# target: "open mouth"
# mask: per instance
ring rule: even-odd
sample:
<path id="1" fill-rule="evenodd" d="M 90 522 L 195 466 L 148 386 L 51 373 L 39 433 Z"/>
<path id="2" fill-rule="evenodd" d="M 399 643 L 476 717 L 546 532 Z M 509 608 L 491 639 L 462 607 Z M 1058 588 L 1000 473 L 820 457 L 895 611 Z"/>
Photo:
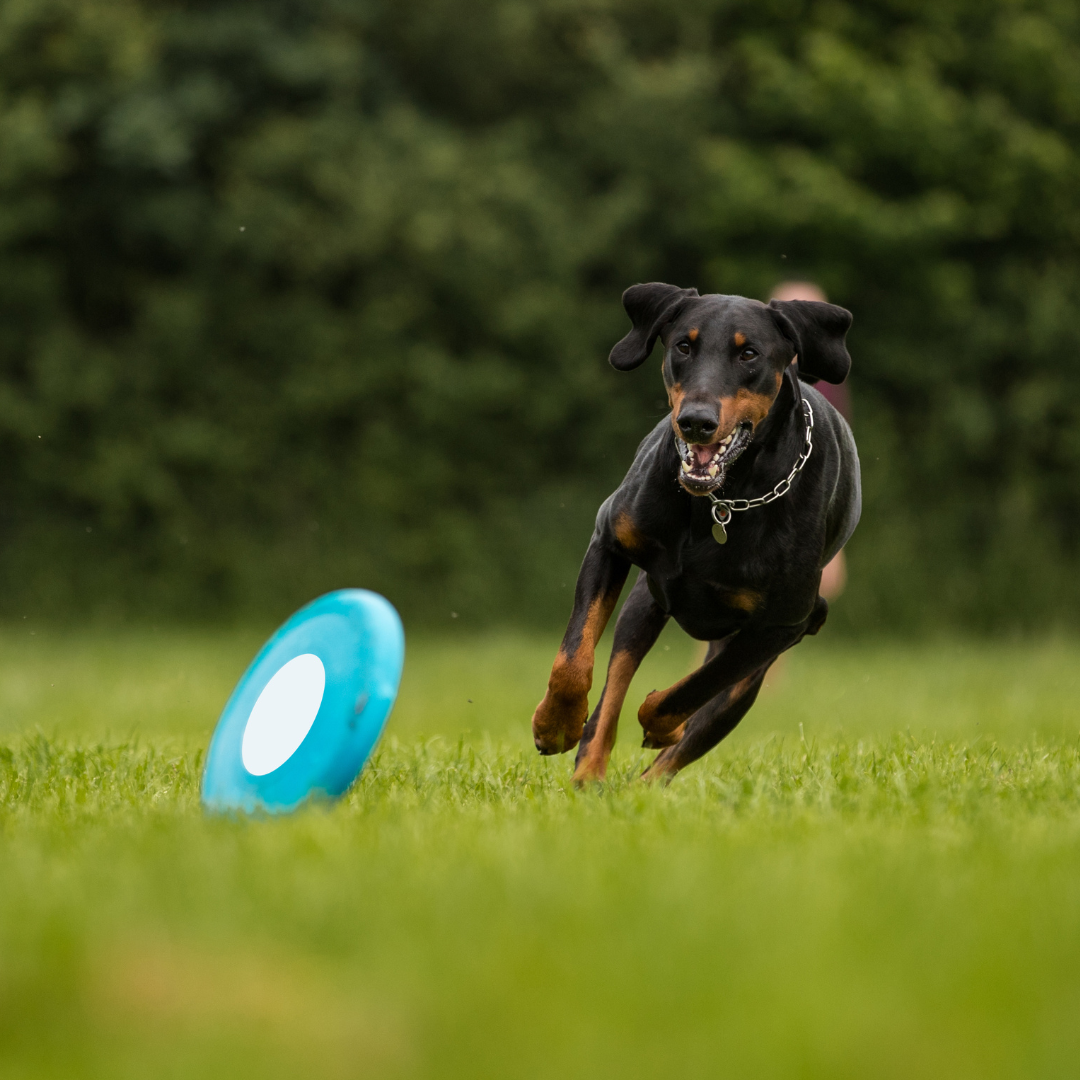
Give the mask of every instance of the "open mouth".
<path id="1" fill-rule="evenodd" d="M 715 490 L 724 483 L 727 469 L 749 444 L 752 438 L 752 423 L 744 422 L 736 426 L 733 432 L 720 441 L 710 445 L 688 444 L 676 435 L 675 444 L 681 459 L 679 481 L 690 494 L 703 495 Z"/>

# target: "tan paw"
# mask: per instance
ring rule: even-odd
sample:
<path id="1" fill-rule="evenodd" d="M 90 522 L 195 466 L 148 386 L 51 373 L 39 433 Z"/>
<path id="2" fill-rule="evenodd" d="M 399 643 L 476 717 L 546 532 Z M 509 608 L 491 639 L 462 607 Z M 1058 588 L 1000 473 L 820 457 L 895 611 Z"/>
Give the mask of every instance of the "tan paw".
<path id="1" fill-rule="evenodd" d="M 585 694 L 571 698 L 556 698 L 549 691 L 537 707 L 532 718 L 532 731 L 535 745 L 541 754 L 548 755 L 562 753 L 575 747 L 580 740 L 588 714 L 588 700 Z"/>
<path id="2" fill-rule="evenodd" d="M 665 695 L 660 691 L 653 691 L 645 699 L 638 711 L 638 719 L 644 733 L 643 747 L 658 749 L 674 744 L 681 737 L 684 718 L 678 715 L 670 715 L 657 714 Z"/>

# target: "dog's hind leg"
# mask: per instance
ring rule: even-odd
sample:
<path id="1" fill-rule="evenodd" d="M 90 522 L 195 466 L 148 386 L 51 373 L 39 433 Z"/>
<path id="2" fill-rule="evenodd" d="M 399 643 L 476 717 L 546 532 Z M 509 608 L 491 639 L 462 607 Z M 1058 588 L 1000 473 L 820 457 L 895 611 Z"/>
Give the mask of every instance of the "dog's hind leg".
<path id="1" fill-rule="evenodd" d="M 669 618 L 652 597 L 647 584 L 647 575 L 641 571 L 618 617 L 606 682 L 597 706 L 584 730 L 575 763 L 574 782 L 580 784 L 604 779 L 608 762 L 616 737 L 619 715 L 630 683 L 642 660 L 655 643 Z"/>
<path id="2" fill-rule="evenodd" d="M 643 748 L 660 750 L 673 745 L 680 739 L 685 728 L 685 723 L 672 727 L 668 727 L 665 731 L 645 729 L 642 744 Z M 722 652 L 728 638 L 701 643 L 706 646 L 699 663 L 692 666 L 692 673 L 711 661 Z"/>
<path id="3" fill-rule="evenodd" d="M 652 691 L 639 708 L 639 719 L 646 736 L 646 745 L 668 746 L 678 737 L 677 730 L 708 702 L 724 691 L 754 675 L 763 665 L 767 666 L 782 652 L 796 644 L 807 634 L 815 634 L 824 623 L 828 608 L 826 601 L 819 596 L 809 616 L 799 624 L 786 626 L 778 625 L 744 629 L 725 641 L 722 647 L 698 669 L 665 691 Z"/>
<path id="4" fill-rule="evenodd" d="M 541 754 L 561 753 L 578 745 L 588 714 L 588 695 L 592 685 L 595 648 L 615 606 L 630 569 L 630 561 L 612 551 L 594 536 L 583 562 L 576 585 L 574 605 L 568 627 L 550 675 L 546 694 L 534 712 L 532 730 L 535 745 Z"/>
<path id="5" fill-rule="evenodd" d="M 695 712 L 680 728 L 678 741 L 658 754 L 642 778 L 648 781 L 660 779 L 668 780 L 677 772 L 713 748 L 733 730 L 753 705 L 772 660 L 771 658 L 752 674 L 725 690 Z"/>

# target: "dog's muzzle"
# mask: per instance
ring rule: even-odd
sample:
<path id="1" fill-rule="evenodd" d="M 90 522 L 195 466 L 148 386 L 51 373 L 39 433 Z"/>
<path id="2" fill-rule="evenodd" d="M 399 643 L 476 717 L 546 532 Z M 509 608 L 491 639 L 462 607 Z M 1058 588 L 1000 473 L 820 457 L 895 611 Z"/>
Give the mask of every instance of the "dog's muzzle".
<path id="1" fill-rule="evenodd" d="M 675 442 L 680 459 L 679 482 L 691 495 L 706 495 L 723 485 L 727 469 L 748 446 L 753 437 L 753 425 L 748 421 L 743 421 L 725 438 L 709 445 L 688 444 L 676 435 Z"/>

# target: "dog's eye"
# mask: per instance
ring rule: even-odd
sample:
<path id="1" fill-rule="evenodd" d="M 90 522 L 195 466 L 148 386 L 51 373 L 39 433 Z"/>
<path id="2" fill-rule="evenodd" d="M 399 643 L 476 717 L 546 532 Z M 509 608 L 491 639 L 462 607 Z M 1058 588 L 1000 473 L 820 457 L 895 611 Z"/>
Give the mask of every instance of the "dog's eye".
<path id="1" fill-rule="evenodd" d="M 751 347 L 747 347 L 740 352 L 740 359 L 749 361 L 755 359 L 759 354 L 757 350 Z"/>
<path id="2" fill-rule="evenodd" d="M 676 344 L 676 348 L 679 353 L 684 356 L 688 356 L 691 351 L 691 347 L 689 341 L 682 341 Z"/>

